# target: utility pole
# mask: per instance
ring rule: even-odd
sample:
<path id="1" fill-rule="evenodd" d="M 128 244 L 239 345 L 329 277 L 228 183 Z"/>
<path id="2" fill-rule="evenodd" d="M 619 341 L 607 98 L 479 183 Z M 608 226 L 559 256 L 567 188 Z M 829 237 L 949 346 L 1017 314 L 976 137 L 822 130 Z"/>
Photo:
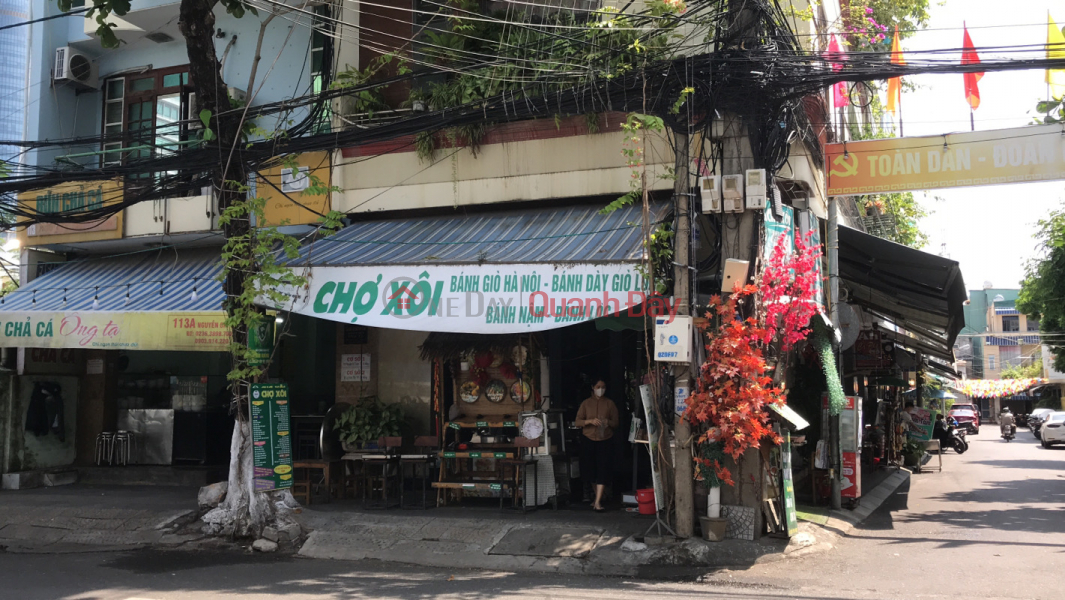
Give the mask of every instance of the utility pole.
<path id="1" fill-rule="evenodd" d="M 676 131 L 675 136 L 675 182 L 673 198 L 677 224 L 674 257 L 674 296 L 678 316 L 689 316 L 691 303 L 690 244 L 691 233 L 690 218 L 689 136 L 686 131 Z M 674 432 L 675 440 L 675 502 L 676 534 L 682 538 L 691 538 L 694 532 L 693 465 L 691 453 L 691 431 L 689 422 L 677 414 Z M 679 364 L 674 385 L 690 391 L 692 387 L 692 374 L 696 371 L 689 365 Z"/>
<path id="2" fill-rule="evenodd" d="M 839 319 L 838 304 L 839 300 L 838 211 L 836 197 L 830 196 L 828 200 L 828 229 L 827 233 L 830 305 L 830 317 L 833 327 L 839 329 Z M 840 472 L 841 465 L 840 426 L 840 415 L 830 409 L 829 420 L 830 475 L 831 487 L 831 503 L 833 508 L 837 510 L 842 508 Z M 843 372 L 837 369 L 838 374 Z"/>

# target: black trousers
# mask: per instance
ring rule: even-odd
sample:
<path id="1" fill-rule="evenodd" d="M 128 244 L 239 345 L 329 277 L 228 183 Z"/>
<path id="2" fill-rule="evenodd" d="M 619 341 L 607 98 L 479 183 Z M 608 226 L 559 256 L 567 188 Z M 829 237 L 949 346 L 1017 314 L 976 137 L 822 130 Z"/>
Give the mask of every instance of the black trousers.
<path id="1" fill-rule="evenodd" d="M 580 465 L 582 479 L 587 483 L 599 485 L 611 485 L 613 476 L 613 445 L 614 441 L 612 438 L 601 441 L 595 441 L 583 436 L 581 440 L 581 448 Z"/>

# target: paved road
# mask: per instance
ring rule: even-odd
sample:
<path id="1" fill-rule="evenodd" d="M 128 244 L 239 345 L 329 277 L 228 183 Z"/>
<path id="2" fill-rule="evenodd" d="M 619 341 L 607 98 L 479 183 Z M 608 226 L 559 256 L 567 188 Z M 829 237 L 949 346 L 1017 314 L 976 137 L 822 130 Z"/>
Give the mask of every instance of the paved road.
<path id="1" fill-rule="evenodd" d="M 1065 541 L 1065 448 L 1041 449 L 1026 429 L 1015 443 L 1003 444 L 989 427 L 982 436 L 971 437 L 971 451 L 963 456 L 947 453 L 944 473 L 921 474 L 869 518 L 866 524 L 828 553 L 735 571 L 714 572 L 702 583 L 667 583 L 610 578 L 549 576 L 416 568 L 366 561 L 357 563 L 229 553 L 144 550 L 139 552 L 53 555 L 0 554 L 0 597 L 28 600 L 151 600 L 262 599 L 465 598 L 659 599 L 790 598 L 806 600 L 899 598 L 909 600 L 964 598 L 1057 599 L 1064 597 Z"/>

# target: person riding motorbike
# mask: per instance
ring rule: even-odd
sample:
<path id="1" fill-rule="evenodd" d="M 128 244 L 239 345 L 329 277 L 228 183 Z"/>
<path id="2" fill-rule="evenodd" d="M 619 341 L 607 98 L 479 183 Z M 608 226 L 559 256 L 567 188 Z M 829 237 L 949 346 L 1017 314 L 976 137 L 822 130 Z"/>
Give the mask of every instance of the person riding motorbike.
<path id="1" fill-rule="evenodd" d="M 1015 422 L 1014 417 L 1008 407 L 1003 409 L 999 416 L 1000 430 L 1003 437 L 1009 436 L 1012 437 L 1015 435 Z"/>

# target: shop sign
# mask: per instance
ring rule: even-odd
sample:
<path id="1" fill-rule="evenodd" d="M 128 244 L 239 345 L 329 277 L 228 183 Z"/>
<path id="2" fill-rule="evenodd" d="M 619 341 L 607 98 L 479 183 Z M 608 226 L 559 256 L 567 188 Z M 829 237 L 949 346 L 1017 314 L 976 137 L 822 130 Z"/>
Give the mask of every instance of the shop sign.
<path id="1" fill-rule="evenodd" d="M 643 316 L 646 310 L 654 315 L 668 315 L 670 322 L 676 313 L 675 303 L 661 296 L 649 295 L 647 282 L 636 270 L 635 264 L 581 264 L 556 267 L 542 264 L 343 267 L 315 267 L 310 270 L 309 294 L 299 289 L 299 300 L 292 306 L 277 307 L 309 316 L 365 326 L 420 331 L 511 334 L 548 330 L 611 315 Z"/>
<path id="2" fill-rule="evenodd" d="M 110 312 L 90 311 L 20 311 L 0 313 L 0 347 L 65 348 L 140 350 L 227 351 L 231 338 L 230 330 L 225 324 L 225 314 L 220 312 Z"/>
<path id="3" fill-rule="evenodd" d="M 937 411 L 921 408 L 913 407 L 909 412 L 913 425 L 913 427 L 906 433 L 909 439 L 922 442 L 931 441 L 933 432 L 935 419 Z"/>
<path id="4" fill-rule="evenodd" d="M 260 383 L 251 385 L 250 411 L 253 449 L 254 481 L 254 490 L 261 491 L 291 488 L 293 483 L 292 448 L 290 421 L 290 409 L 287 385 L 283 383 Z"/>
<path id="5" fill-rule="evenodd" d="M 795 217 L 794 209 L 789 206 L 782 206 L 783 215 L 781 219 L 777 220 L 773 213 L 771 203 L 766 203 L 764 211 L 765 243 L 763 250 L 763 262 L 767 262 L 771 257 L 776 246 L 783 237 L 784 241 L 784 247 L 787 255 L 794 255 L 795 243 Z"/>
<path id="6" fill-rule="evenodd" d="M 22 193 L 18 195 L 19 202 L 44 215 L 64 213 L 84 213 L 121 202 L 123 198 L 123 187 L 121 179 L 98 181 L 74 181 L 61 183 L 45 189 Z M 101 220 L 95 220 L 82 223 L 39 223 L 28 226 L 19 236 L 24 243 L 29 238 L 49 237 L 60 236 L 73 239 L 78 238 L 79 234 L 93 233 L 92 239 L 112 239 L 121 237 L 120 215 L 116 214 Z M 49 244 L 59 241 L 48 239 Z"/>
<path id="7" fill-rule="evenodd" d="M 262 317 L 256 325 L 248 329 L 248 347 L 247 364 L 251 367 L 267 366 L 273 353 L 275 334 L 275 321 L 273 317 Z"/>
<path id="8" fill-rule="evenodd" d="M 1018 128 L 917 137 L 908 137 L 826 144 L 827 194 L 831 196 L 873 194 L 1065 179 L 1065 142 L 1060 125 L 1044 125 Z"/>
<path id="9" fill-rule="evenodd" d="M 366 353 L 362 354 L 345 354 L 341 355 L 341 382 L 366 382 L 370 381 L 370 354 Z"/>
<path id="10" fill-rule="evenodd" d="M 880 332 L 876 330 L 861 330 L 854 344 L 855 364 L 856 368 L 861 369 L 878 369 L 886 366 L 884 358 L 883 347 Z"/>
<path id="11" fill-rule="evenodd" d="M 311 224 L 319 222 L 322 216 L 330 211 L 330 183 L 331 179 L 330 158 L 328 152 L 311 152 L 300 154 L 296 159 L 296 164 L 283 164 L 263 170 L 256 179 L 256 194 L 264 201 L 263 212 L 263 226 L 269 226 Z"/>
<path id="12" fill-rule="evenodd" d="M 792 454 L 791 435 L 790 431 L 784 431 L 781 447 L 781 459 L 782 467 L 781 471 L 784 500 L 784 510 L 788 536 L 795 536 L 798 532 L 797 517 L 792 465 Z"/>

